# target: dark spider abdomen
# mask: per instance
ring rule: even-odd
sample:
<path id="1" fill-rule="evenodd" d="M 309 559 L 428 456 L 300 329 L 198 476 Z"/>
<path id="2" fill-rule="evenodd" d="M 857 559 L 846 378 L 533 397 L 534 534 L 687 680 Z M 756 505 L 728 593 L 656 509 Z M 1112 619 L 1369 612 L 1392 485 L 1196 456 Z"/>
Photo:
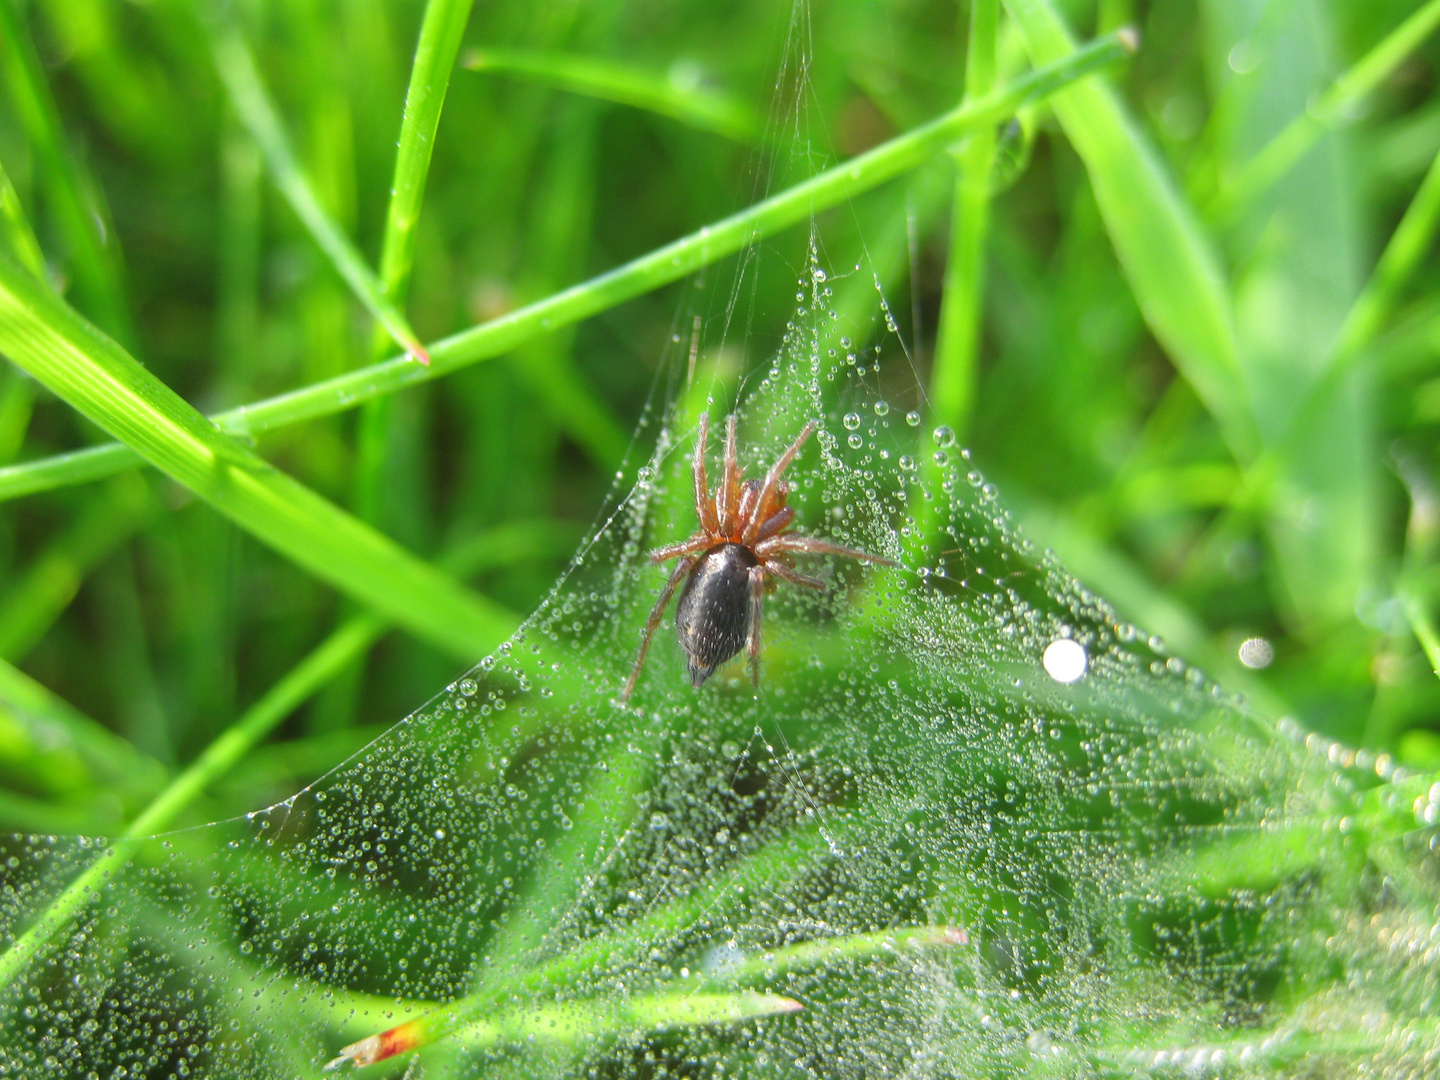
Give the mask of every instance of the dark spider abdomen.
<path id="1" fill-rule="evenodd" d="M 749 571 L 759 563 L 752 551 L 741 544 L 724 543 L 706 551 L 692 570 L 681 594 L 676 612 L 676 627 L 679 640 L 687 653 L 689 673 L 693 687 L 699 688 L 716 668 L 745 647 L 750 621 L 751 602 Z"/>

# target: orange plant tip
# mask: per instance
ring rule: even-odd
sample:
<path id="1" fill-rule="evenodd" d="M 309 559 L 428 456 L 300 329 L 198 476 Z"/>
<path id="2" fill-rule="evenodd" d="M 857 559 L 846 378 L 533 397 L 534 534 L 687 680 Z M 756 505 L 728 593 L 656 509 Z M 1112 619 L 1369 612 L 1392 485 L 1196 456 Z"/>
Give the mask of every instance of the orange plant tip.
<path id="1" fill-rule="evenodd" d="M 765 995 L 767 1005 L 771 1007 L 774 1013 L 785 1014 L 803 1011 L 804 1005 L 797 1000 L 791 998 L 773 995 Z"/>
<path id="2" fill-rule="evenodd" d="M 359 1067 L 383 1061 L 420 1045 L 422 1041 L 418 1027 L 413 1022 L 404 1024 L 358 1041 L 342 1048 L 339 1055 L 324 1066 L 324 1071 L 335 1071 L 348 1063 Z"/>
<path id="3" fill-rule="evenodd" d="M 429 366 L 430 362 L 430 357 L 428 351 L 422 346 L 417 343 L 407 344 L 407 350 L 410 356 L 424 366 Z"/>

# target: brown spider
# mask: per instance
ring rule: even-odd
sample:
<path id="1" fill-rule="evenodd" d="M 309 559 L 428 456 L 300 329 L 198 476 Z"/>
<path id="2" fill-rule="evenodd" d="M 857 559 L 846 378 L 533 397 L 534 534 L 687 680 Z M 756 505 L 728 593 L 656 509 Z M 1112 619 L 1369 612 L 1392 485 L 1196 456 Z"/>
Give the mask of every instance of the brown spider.
<path id="1" fill-rule="evenodd" d="M 790 553 L 838 555 L 893 566 L 891 560 L 807 536 L 786 533 L 796 513 L 785 505 L 790 487 L 780 477 L 818 425 L 812 420 L 760 481 L 743 479 L 737 460 L 736 415 L 727 417 L 723 476 L 712 499 L 709 495 L 704 461 L 709 418 L 702 413 L 693 461 L 693 476 L 699 531 L 688 539 L 650 552 L 653 564 L 680 557 L 648 619 L 639 652 L 620 699 L 629 699 L 667 604 L 683 579 L 686 583 L 677 606 L 676 627 L 679 640 L 687 653 L 690 680 L 696 689 L 723 663 L 747 646 L 754 683 L 758 685 L 761 624 L 764 596 L 772 576 L 806 587 L 823 590 L 824 582 L 796 571 L 785 557 Z"/>

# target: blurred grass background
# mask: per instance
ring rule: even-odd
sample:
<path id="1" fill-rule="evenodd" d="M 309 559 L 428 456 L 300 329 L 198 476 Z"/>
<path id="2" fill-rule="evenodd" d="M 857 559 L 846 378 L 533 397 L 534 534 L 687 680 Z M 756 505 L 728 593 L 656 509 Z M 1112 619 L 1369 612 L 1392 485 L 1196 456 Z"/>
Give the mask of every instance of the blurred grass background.
<path id="1" fill-rule="evenodd" d="M 937 416 L 953 425 L 1030 533 L 1137 623 L 1276 713 L 1423 768 L 1440 767 L 1434 630 L 1440 321 L 1429 172 L 1440 146 L 1433 3 L 1104 0 L 1063 6 L 1078 39 L 1133 23 L 1143 48 L 1113 79 L 1118 101 L 1172 185 L 1211 291 L 1173 296 L 1171 239 L 1136 221 L 1119 259 L 1115 226 L 1133 192 L 1092 182 L 1122 115 L 1093 95 L 1026 109 L 1019 120 L 855 201 L 852 207 Z M 398 351 L 356 294 L 427 342 L 497 317 L 644 253 L 1006 82 L 1045 58 L 1041 4 L 691 4 L 432 4 L 434 49 L 458 58 L 409 220 L 395 217 L 395 147 L 425 4 L 0 1 L 0 146 L 5 258 L 35 270 L 186 402 L 210 414 L 355 370 Z M 106 440 L 104 434 L 13 366 L 0 373 L 0 694 L 0 829 L 116 834 L 172 776 L 236 723 L 269 733 L 267 744 L 217 770 L 192 816 L 220 818 L 274 801 L 342 759 L 467 668 L 543 597 L 611 487 L 635 426 L 692 305 L 719 329 L 722 304 L 668 286 L 430 383 L 259 437 L 257 454 L 448 576 L 417 577 L 417 600 L 396 585 L 392 607 L 421 613 L 394 634 L 367 608 L 148 467 L 86 483 L 27 464 Z M 763 359 L 794 310 L 792 273 L 757 278 L 743 363 Z M 804 265 L 804 228 L 765 241 L 777 269 Z M 1240 642 L 1258 635 L 1273 645 L 1273 664 L 1254 672 L 1238 663 Z M 325 248 L 303 222 L 295 185 L 333 232 Z M 441 633 L 445 594 L 470 621 L 465 632 Z M 799 111 L 791 98 L 798 57 L 809 56 Z"/>

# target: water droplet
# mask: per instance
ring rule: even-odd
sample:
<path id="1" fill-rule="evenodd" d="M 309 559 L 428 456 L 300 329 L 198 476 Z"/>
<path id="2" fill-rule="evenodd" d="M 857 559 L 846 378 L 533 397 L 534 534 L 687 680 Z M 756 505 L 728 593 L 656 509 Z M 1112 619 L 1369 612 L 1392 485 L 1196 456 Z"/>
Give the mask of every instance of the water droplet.
<path id="1" fill-rule="evenodd" d="M 938 450 L 934 452 L 933 457 L 936 465 L 940 466 L 944 466 L 948 464 L 948 454 L 944 451 Z"/>
<path id="2" fill-rule="evenodd" d="M 1063 684 L 1070 684 L 1076 682 L 1084 675 L 1088 665 L 1088 657 L 1086 651 L 1082 645 L 1070 638 L 1058 638 L 1047 646 L 1042 657 L 1042 663 L 1047 673 L 1056 681 Z"/>
<path id="3" fill-rule="evenodd" d="M 906 413 L 905 419 L 907 424 L 912 427 L 917 427 L 921 422 L 922 416 L 918 411 L 912 410 Z"/>
<path id="4" fill-rule="evenodd" d="M 847 441 L 848 445 L 853 449 L 860 449 L 863 444 L 863 438 L 858 434 L 852 434 L 848 436 Z"/>
<path id="5" fill-rule="evenodd" d="M 817 282 L 822 282 L 826 281 L 827 277 L 826 271 L 823 268 L 817 267 L 812 268 L 812 278 Z"/>
<path id="6" fill-rule="evenodd" d="M 890 408 L 888 402 L 881 400 L 874 403 L 874 412 L 879 417 L 884 417 L 889 414 Z"/>
<path id="7" fill-rule="evenodd" d="M 1246 667 L 1255 669 L 1264 668 L 1274 661 L 1274 649 L 1269 641 L 1260 637 L 1253 637 L 1244 641 L 1240 646 L 1238 651 L 1239 659 Z"/>
<path id="8" fill-rule="evenodd" d="M 851 412 L 844 415 L 842 419 L 843 426 L 848 430 L 855 431 L 860 425 L 861 419 L 858 413 Z"/>
<path id="9" fill-rule="evenodd" d="M 654 478 L 655 472 L 651 466 L 645 465 L 638 470 L 637 478 L 640 483 L 648 483 Z"/>
<path id="10" fill-rule="evenodd" d="M 933 438 L 936 444 L 943 449 L 947 449 L 951 447 L 955 444 L 956 438 L 954 431 L 948 426 L 942 425 L 934 429 Z"/>
<path id="11" fill-rule="evenodd" d="M 902 470 L 913 471 L 915 467 L 914 459 L 908 455 L 902 455 L 898 460 L 898 464 Z"/>

